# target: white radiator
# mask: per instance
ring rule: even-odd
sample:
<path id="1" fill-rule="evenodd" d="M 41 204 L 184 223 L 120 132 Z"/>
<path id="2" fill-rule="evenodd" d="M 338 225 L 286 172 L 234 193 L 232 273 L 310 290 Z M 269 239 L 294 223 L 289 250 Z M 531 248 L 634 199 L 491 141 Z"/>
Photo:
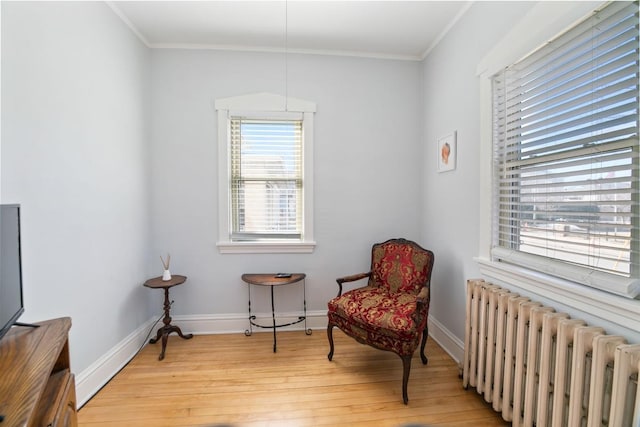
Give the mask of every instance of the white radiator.
<path id="1" fill-rule="evenodd" d="M 606 334 L 602 328 L 590 326 L 581 320 L 571 319 L 567 314 L 557 313 L 552 309 L 482 280 L 467 280 L 465 351 L 463 365 L 463 386 L 473 386 L 506 421 L 511 421 L 513 426 L 627 426 L 640 427 L 640 387 L 637 382 L 640 368 L 640 344 L 630 345 L 621 337 Z"/>

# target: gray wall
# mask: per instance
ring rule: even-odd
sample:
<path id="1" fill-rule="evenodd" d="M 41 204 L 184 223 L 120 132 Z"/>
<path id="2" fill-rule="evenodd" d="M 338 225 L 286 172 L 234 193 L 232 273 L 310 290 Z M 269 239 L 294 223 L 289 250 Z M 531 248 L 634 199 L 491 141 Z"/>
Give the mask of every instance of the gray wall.
<path id="1" fill-rule="evenodd" d="M 424 191 L 422 237 L 434 247 L 437 267 L 434 271 L 431 314 L 455 339 L 464 338 L 466 279 L 481 277 L 476 259 L 489 252 L 490 242 L 482 242 L 480 236 L 486 226 L 480 222 L 481 212 L 491 195 L 481 190 L 480 182 L 490 174 L 490 169 L 480 163 L 491 159 L 482 157 L 487 151 L 481 150 L 481 133 L 484 129 L 480 123 L 482 102 L 490 103 L 490 99 L 480 99 L 481 79 L 477 74 L 480 64 L 487 65 L 486 57 L 516 60 L 553 37 L 559 32 L 598 6 L 597 2 L 548 2 L 476 2 L 423 62 L 423 110 L 424 164 L 434 166 L 423 169 Z M 640 301 L 633 301 L 573 284 L 562 284 L 548 290 L 539 284 L 527 286 L 518 277 L 491 281 L 593 325 L 604 327 L 608 334 L 619 334 L 636 343 L 640 337 L 637 327 L 640 309 Z M 457 129 L 458 158 L 457 170 L 438 174 L 436 168 L 436 140 Z M 549 21 L 543 28 L 552 28 L 551 33 L 542 37 L 538 30 L 541 23 L 531 21 L 531 15 L 522 20 L 533 8 L 540 14 L 540 5 L 546 10 L 557 8 L 566 12 L 549 15 Z M 518 30 L 511 35 L 510 21 Z"/>
<path id="2" fill-rule="evenodd" d="M 335 277 L 367 270 L 372 243 L 399 236 L 413 239 L 435 252 L 431 317 L 457 341 L 463 339 L 465 279 L 479 276 L 474 258 L 480 252 L 478 210 L 483 196 L 479 191 L 480 118 L 477 64 L 508 31 L 504 24 L 527 14 L 532 2 L 476 2 L 422 63 L 403 61 L 293 54 L 288 57 L 288 95 L 317 103 L 314 150 L 316 250 L 312 254 L 274 255 L 221 255 L 217 249 L 217 118 L 212 104 L 218 98 L 261 92 L 285 93 L 283 54 L 190 50 L 151 50 L 144 46 L 105 4 L 90 2 L 2 3 L 2 89 L 1 202 L 22 204 L 26 311 L 24 322 L 60 316 L 72 316 L 71 347 L 73 371 L 80 372 L 105 355 L 159 312 L 162 294 L 141 287 L 146 278 L 161 274 L 160 254 L 172 253 L 172 273 L 188 275 L 188 285 L 172 289 L 173 315 L 210 317 L 241 316 L 246 312 L 246 287 L 239 279 L 243 272 L 306 271 L 308 309 L 321 312 L 336 291 Z M 436 140 L 455 129 L 458 139 L 457 170 L 438 174 L 436 167 Z M 282 298 L 282 310 L 297 308 L 297 300 Z"/>
<path id="3" fill-rule="evenodd" d="M 21 320 L 32 321 L 61 316 L 72 316 L 71 345 L 73 371 L 80 372 L 112 350 L 160 310 L 161 293 L 142 288 L 144 279 L 161 273 L 160 254 L 172 253 L 172 272 L 189 276 L 188 285 L 172 290 L 173 313 L 218 316 L 246 313 L 246 288 L 239 278 L 243 272 L 276 271 L 306 271 L 308 310 L 326 310 L 326 301 L 336 294 L 335 276 L 367 270 L 371 243 L 400 235 L 420 241 L 421 158 L 415 154 L 420 151 L 420 64 L 411 62 L 300 55 L 289 55 L 289 96 L 313 100 L 318 106 L 315 123 L 315 253 L 304 255 L 220 255 L 217 250 L 217 163 L 215 98 L 258 92 L 284 93 L 284 55 L 205 51 L 153 50 L 144 47 L 104 3 L 20 3 L 2 2 L 2 203 L 22 203 L 26 313 Z"/>
<path id="4" fill-rule="evenodd" d="M 80 372 L 101 357 L 149 318 L 149 295 L 141 284 L 147 276 L 149 232 L 148 137 L 149 51 L 103 2 L 2 2 L 2 183 L 1 202 L 21 204 L 24 292 L 26 311 L 21 320 L 28 322 L 63 316 L 72 316 L 70 348 L 74 372 Z"/>
<path id="5" fill-rule="evenodd" d="M 505 23 L 517 21 L 525 14 L 535 2 L 476 2 L 457 24 L 428 56 L 423 63 L 423 92 L 424 108 L 423 123 L 424 169 L 422 173 L 424 182 L 422 234 L 435 250 L 437 267 L 434 271 L 432 297 L 434 301 L 430 309 L 430 316 L 434 317 L 459 339 L 464 339 L 466 279 L 480 277 L 474 260 L 479 250 L 479 224 L 478 214 L 481 197 L 489 198 L 491 194 L 479 194 L 480 168 L 480 90 L 476 69 L 479 62 L 510 28 Z M 438 173 L 436 145 L 438 138 L 457 130 L 457 168 L 453 171 Z"/>
<path id="6" fill-rule="evenodd" d="M 241 273 L 287 271 L 307 273 L 307 303 L 309 310 L 326 310 L 326 302 L 337 293 L 336 277 L 368 270 L 371 244 L 393 237 L 404 237 L 420 241 L 421 172 L 420 145 L 420 64 L 413 62 L 307 55 L 288 55 L 288 95 L 317 103 L 314 143 L 315 238 L 317 246 L 313 254 L 276 255 L 262 254 L 220 254 L 216 247 L 218 229 L 217 192 L 217 119 L 213 104 L 215 99 L 257 92 L 284 94 L 284 55 L 258 53 L 159 49 L 152 52 L 152 141 L 151 158 L 153 253 L 171 252 L 173 271 L 187 275 L 189 285 L 175 289 L 175 314 L 246 314 L 247 289 L 240 279 Z M 278 299 L 279 307 L 283 311 L 299 309 L 297 296 L 288 292 Z M 159 259 L 151 266 L 161 268 Z"/>

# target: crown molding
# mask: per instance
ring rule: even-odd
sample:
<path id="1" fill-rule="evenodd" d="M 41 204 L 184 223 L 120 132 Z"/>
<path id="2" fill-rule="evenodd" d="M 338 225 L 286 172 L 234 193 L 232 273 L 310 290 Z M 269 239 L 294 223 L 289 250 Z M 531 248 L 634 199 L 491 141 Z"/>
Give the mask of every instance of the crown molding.
<path id="1" fill-rule="evenodd" d="M 209 50 L 239 52 L 268 53 L 279 53 L 330 56 L 350 57 L 374 59 L 407 61 L 412 62 L 420 62 L 429 54 L 473 4 L 473 1 L 469 1 L 465 7 L 458 13 L 445 29 L 429 47 L 424 52 L 417 54 L 392 54 L 381 52 L 355 51 L 343 50 L 317 49 L 300 49 L 279 47 L 263 46 L 232 45 L 210 44 L 176 43 L 151 43 L 127 17 L 121 10 L 114 1 L 104 1 L 107 5 L 125 24 L 145 46 L 151 49 L 199 50 Z"/>
<path id="2" fill-rule="evenodd" d="M 431 52 L 444 38 L 449 32 L 459 21 L 467 12 L 471 7 L 475 1 L 467 1 L 464 6 L 448 24 L 440 34 L 436 38 L 425 50 L 419 57 L 419 60 L 424 60 Z"/>
<path id="3" fill-rule="evenodd" d="M 138 38 L 146 47 L 151 48 L 151 46 L 149 42 L 133 23 L 131 22 L 116 4 L 112 1 L 105 1 L 106 5 L 117 15 Z"/>
<path id="4" fill-rule="evenodd" d="M 190 50 L 210 50 L 240 52 L 267 53 L 279 53 L 330 56 L 355 57 L 375 59 L 410 61 L 420 62 L 423 58 L 421 55 L 412 55 L 390 54 L 378 52 L 351 51 L 310 49 L 285 49 L 281 47 L 248 46 L 238 45 L 193 44 L 184 43 L 152 43 L 147 46 L 152 49 L 167 49 Z"/>

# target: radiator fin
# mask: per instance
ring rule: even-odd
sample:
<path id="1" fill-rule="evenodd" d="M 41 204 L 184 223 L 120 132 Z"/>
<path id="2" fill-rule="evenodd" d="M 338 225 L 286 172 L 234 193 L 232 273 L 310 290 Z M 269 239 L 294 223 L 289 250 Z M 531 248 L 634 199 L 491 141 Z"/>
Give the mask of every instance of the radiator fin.
<path id="1" fill-rule="evenodd" d="M 463 384 L 465 388 L 473 387 L 507 421 L 511 421 L 513 426 L 560 427 L 569 426 L 592 427 L 611 426 L 640 427 L 640 387 L 637 382 L 640 368 L 640 344 L 627 344 L 623 337 L 606 334 L 603 328 L 588 325 L 583 320 L 570 318 L 568 314 L 556 312 L 551 308 L 480 279 L 467 280 L 465 347 L 463 366 Z"/>

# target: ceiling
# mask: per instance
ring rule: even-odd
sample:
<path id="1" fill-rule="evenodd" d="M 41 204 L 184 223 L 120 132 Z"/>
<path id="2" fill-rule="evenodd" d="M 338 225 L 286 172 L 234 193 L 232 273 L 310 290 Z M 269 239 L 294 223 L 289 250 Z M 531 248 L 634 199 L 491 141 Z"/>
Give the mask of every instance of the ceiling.
<path id="1" fill-rule="evenodd" d="M 423 59 L 470 6 L 470 1 L 316 1 L 304 0 L 270 1 L 217 0 L 213 1 L 112 1 L 107 3 L 149 48 L 193 48 L 262 51 L 292 52 L 418 60 Z"/>

